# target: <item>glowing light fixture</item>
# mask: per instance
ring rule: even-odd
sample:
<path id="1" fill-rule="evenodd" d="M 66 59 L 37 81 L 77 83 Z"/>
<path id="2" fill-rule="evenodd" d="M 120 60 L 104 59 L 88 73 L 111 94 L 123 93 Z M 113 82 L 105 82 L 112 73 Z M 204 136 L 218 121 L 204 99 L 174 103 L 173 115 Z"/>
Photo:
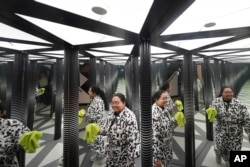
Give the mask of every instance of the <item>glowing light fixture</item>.
<path id="1" fill-rule="evenodd" d="M 28 21 L 40 27 L 62 39 L 73 45 L 86 44 L 90 43 L 103 42 L 118 40 L 121 40 L 121 38 L 118 38 L 110 36 L 103 34 L 93 32 L 74 27 L 69 26 L 52 22 L 50 21 L 39 19 L 36 18 L 18 14 L 16 14 Z M 70 33 L 64 33 L 66 32 L 72 32 Z"/>
<path id="2" fill-rule="evenodd" d="M 168 41 L 164 42 L 166 43 L 189 50 L 195 49 L 205 45 L 211 44 L 215 42 L 216 42 L 229 38 L 233 37 L 231 36 L 227 36 L 229 37 L 220 37 L 214 38 L 198 39 L 187 40 L 175 41 Z"/>
<path id="3" fill-rule="evenodd" d="M 154 1 L 152 0 L 76 0 L 72 1 L 66 0 L 35 0 L 40 3 L 41 3 L 57 8 L 82 16 L 86 17 L 108 24 L 112 25 L 132 32 L 139 33 L 149 11 Z M 104 9 L 96 8 L 92 7 L 100 7 Z M 97 11 L 94 14 L 93 10 Z M 105 10 L 107 11 L 105 14 Z"/>
<path id="4" fill-rule="evenodd" d="M 213 22 L 213 24 L 206 25 L 209 26 L 209 30 L 215 30 L 231 28 L 245 27 L 250 26 L 250 22 L 243 18 L 250 15 L 250 0 L 236 0 L 238 1 L 232 0 L 196 0 L 182 15 L 178 17 L 178 19 L 173 22 L 161 35 L 166 35 L 184 33 L 192 32 L 207 31 L 207 27 L 204 26 L 205 24 Z M 213 25 L 216 23 L 216 26 Z"/>

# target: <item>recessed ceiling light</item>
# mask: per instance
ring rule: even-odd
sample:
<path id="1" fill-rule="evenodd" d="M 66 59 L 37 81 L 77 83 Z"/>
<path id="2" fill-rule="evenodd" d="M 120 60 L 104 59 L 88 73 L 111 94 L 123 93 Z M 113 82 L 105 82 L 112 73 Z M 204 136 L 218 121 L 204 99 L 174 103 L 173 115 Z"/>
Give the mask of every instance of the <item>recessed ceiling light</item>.
<path id="1" fill-rule="evenodd" d="M 207 28 L 215 26 L 217 24 L 214 22 L 210 22 L 206 24 L 203 26 Z"/>
<path id="2" fill-rule="evenodd" d="M 107 10 L 101 7 L 93 7 L 92 10 L 93 12 L 99 15 L 105 15 L 107 12 Z"/>

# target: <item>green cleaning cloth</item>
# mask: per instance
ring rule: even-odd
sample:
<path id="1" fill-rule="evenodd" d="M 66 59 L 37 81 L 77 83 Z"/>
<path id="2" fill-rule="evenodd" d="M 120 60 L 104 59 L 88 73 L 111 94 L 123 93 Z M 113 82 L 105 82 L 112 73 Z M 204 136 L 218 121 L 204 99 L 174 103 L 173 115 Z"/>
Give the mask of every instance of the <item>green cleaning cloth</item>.
<path id="1" fill-rule="evenodd" d="M 215 108 L 211 107 L 210 106 L 207 110 L 206 108 L 206 112 L 208 116 L 208 120 L 211 122 L 213 122 L 214 121 L 216 116 L 217 116 L 217 112 Z"/>
<path id="2" fill-rule="evenodd" d="M 177 111 L 180 112 L 183 110 L 183 105 L 181 100 L 177 100 L 176 99 L 175 104 L 177 108 Z"/>
<path id="3" fill-rule="evenodd" d="M 82 109 L 78 111 L 78 124 L 80 125 L 82 123 L 86 113 L 87 112 L 83 109 Z"/>
<path id="4" fill-rule="evenodd" d="M 178 126 L 182 127 L 186 124 L 186 120 L 184 115 L 182 111 L 178 111 L 174 116 L 175 119 L 178 125 Z"/>
<path id="5" fill-rule="evenodd" d="M 19 143 L 25 151 L 25 152 L 29 153 L 33 153 L 37 151 L 35 150 L 40 147 L 39 142 L 40 138 L 42 137 L 43 133 L 39 131 L 29 131 L 31 132 L 27 132 L 22 135 L 19 140 Z"/>
<path id="6" fill-rule="evenodd" d="M 39 95 L 43 95 L 45 92 L 45 88 L 39 88 Z"/>
<path id="7" fill-rule="evenodd" d="M 85 134 L 83 138 L 83 140 L 87 141 L 88 145 L 89 144 L 93 143 L 97 136 L 100 131 L 100 126 L 98 124 L 94 123 L 89 123 L 86 127 Z"/>

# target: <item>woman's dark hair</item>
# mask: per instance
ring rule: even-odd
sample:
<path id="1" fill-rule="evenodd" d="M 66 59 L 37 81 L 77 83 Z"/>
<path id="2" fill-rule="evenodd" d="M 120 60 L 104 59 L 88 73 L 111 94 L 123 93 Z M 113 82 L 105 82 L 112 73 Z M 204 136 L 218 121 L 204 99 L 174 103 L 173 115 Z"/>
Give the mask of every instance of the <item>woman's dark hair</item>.
<path id="1" fill-rule="evenodd" d="M 115 96 L 119 97 L 120 100 L 124 103 L 125 103 L 125 105 L 128 109 L 129 107 L 129 106 L 126 99 L 124 94 L 120 93 L 116 93 L 112 96 L 115 97 Z"/>
<path id="2" fill-rule="evenodd" d="M 233 91 L 232 87 L 225 85 L 226 86 L 222 86 L 219 93 L 218 97 L 221 97 L 223 93 L 224 89 L 229 88 Z"/>
<path id="3" fill-rule="evenodd" d="M 169 82 L 165 82 L 160 88 L 160 90 L 164 90 L 165 91 L 170 88 L 170 86 Z"/>
<path id="4" fill-rule="evenodd" d="M 161 96 L 164 92 L 165 94 L 165 90 L 158 90 L 157 93 L 156 91 L 152 97 L 152 104 L 154 104 L 156 100 L 158 100 Z"/>
<path id="5" fill-rule="evenodd" d="M 4 105 L 3 107 L 2 103 L 0 103 L 0 113 L 3 113 L 4 111 Z"/>
<path id="6" fill-rule="evenodd" d="M 3 104 L 0 102 L 0 114 L 3 114 L 5 109 Z M 5 115 L 0 116 L 3 118 L 5 118 Z"/>
<path id="7" fill-rule="evenodd" d="M 109 109 L 109 104 L 107 102 L 105 94 L 103 90 L 102 90 L 97 86 L 92 86 L 90 87 L 92 92 L 101 97 L 104 103 L 105 109 L 106 110 L 108 111 Z"/>

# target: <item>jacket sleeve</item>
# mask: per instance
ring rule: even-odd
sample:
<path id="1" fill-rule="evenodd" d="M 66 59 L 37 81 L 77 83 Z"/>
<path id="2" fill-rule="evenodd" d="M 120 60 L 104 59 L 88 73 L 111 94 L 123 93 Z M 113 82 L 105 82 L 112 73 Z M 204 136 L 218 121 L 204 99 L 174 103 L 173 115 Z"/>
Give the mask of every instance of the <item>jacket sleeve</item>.
<path id="1" fill-rule="evenodd" d="M 99 101 L 95 100 L 94 99 L 88 108 L 86 115 L 87 121 L 93 123 L 91 122 L 96 122 L 101 119 L 102 119 L 102 115 L 103 117 L 102 113 L 103 111 L 101 106 L 104 105 Z"/>
<path id="2" fill-rule="evenodd" d="M 135 115 L 133 115 L 128 121 L 126 129 L 128 137 L 127 142 L 128 140 L 128 145 L 129 153 L 130 155 L 128 156 L 132 159 L 139 157 L 140 153 L 140 138 L 138 128 L 137 121 Z"/>
<path id="3" fill-rule="evenodd" d="M 160 122 L 159 117 L 156 111 L 158 109 L 155 109 L 157 108 L 153 109 L 152 116 L 152 120 L 153 136 L 153 152 L 155 159 L 162 159 L 160 158 L 162 153 L 159 148 L 159 139 L 161 135 L 161 126 Z"/>
<path id="4" fill-rule="evenodd" d="M 248 110 L 247 112 L 247 107 L 243 105 L 242 106 L 242 110 L 243 122 L 243 126 L 245 131 L 248 136 L 249 140 L 250 138 L 250 118 Z"/>

